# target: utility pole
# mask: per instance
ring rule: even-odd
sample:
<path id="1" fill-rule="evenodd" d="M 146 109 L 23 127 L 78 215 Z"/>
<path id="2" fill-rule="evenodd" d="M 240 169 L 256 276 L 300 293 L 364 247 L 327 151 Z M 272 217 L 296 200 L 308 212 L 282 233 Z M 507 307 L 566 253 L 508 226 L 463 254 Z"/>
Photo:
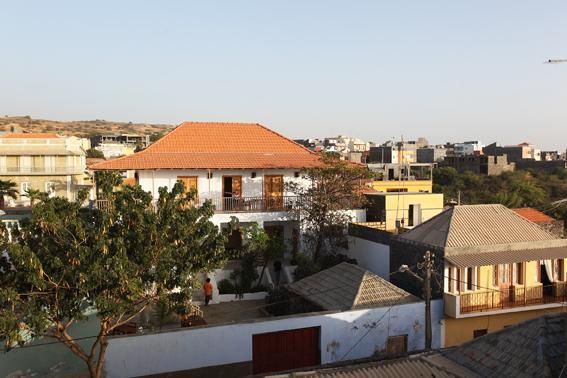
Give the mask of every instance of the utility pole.
<path id="1" fill-rule="evenodd" d="M 431 278 L 433 263 L 432 255 L 430 251 L 426 251 L 423 262 L 417 264 L 418 269 L 425 271 L 425 279 L 410 270 L 407 265 L 401 265 L 398 271 L 408 273 L 422 283 L 425 302 L 425 338 L 426 336 L 425 345 L 425 350 L 427 351 L 431 350 L 432 338 L 431 302 Z"/>

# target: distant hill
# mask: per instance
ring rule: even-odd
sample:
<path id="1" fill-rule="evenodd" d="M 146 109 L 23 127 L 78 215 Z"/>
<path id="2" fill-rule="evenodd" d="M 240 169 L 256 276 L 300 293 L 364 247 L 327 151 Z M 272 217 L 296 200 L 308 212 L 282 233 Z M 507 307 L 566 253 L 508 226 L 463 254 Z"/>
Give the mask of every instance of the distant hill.
<path id="1" fill-rule="evenodd" d="M 160 124 L 134 123 L 130 122 L 118 122 L 102 120 L 78 121 L 59 121 L 38 119 L 34 119 L 29 116 L 5 116 L 0 118 L 0 131 L 9 131 L 13 126 L 21 128 L 24 132 L 52 132 L 64 135 L 72 135 L 80 137 L 87 137 L 102 134 L 123 134 L 121 133 L 154 135 L 154 139 L 159 135 L 169 131 L 176 125 Z"/>

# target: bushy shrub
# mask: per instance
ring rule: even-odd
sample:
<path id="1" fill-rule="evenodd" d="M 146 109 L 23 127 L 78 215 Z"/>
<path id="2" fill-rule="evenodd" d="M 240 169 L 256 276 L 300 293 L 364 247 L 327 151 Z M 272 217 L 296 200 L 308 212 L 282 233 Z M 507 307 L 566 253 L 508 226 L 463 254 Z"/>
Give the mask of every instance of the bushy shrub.
<path id="1" fill-rule="evenodd" d="M 236 290 L 233 284 L 230 280 L 226 279 L 222 279 L 224 280 L 219 281 L 218 286 L 219 294 L 235 294 Z"/>

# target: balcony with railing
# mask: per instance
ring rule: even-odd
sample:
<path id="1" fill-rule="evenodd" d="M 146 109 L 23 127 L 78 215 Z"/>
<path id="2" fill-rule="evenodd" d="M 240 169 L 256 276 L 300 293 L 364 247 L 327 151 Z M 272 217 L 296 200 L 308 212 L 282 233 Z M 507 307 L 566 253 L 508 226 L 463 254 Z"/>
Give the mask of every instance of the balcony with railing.
<path id="1" fill-rule="evenodd" d="M 445 293 L 444 298 L 445 311 L 447 315 L 457 318 L 464 317 L 476 316 L 495 312 L 524 311 L 541 308 L 561 306 L 567 302 L 567 282 L 556 282 L 550 285 L 540 285 L 528 287 L 511 287 L 507 289 L 497 290 L 490 290 L 463 292 L 459 294 Z"/>
<path id="2" fill-rule="evenodd" d="M 3 175 L 59 175 L 78 174 L 83 174 L 86 168 L 84 166 L 80 166 L 67 166 L 45 167 L 24 167 L 20 166 L 6 167 L 0 167 L 0 174 Z"/>
<path id="3" fill-rule="evenodd" d="M 215 212 L 219 213 L 268 212 L 273 212 L 290 211 L 299 203 L 299 197 L 295 196 L 271 196 L 269 197 L 233 197 L 199 198 L 194 201 L 194 205 L 202 206 L 206 201 L 210 201 L 215 208 Z M 103 210 L 109 207 L 108 200 L 97 200 L 95 204 L 96 207 Z"/>

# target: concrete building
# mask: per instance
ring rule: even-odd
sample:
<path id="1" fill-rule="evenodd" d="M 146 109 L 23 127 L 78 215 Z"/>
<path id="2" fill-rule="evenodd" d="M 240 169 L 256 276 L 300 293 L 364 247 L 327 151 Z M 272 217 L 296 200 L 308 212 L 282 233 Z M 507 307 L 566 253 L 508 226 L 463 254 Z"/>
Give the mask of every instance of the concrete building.
<path id="1" fill-rule="evenodd" d="M 368 201 L 366 216 L 366 222 L 372 222 L 374 226 L 390 232 L 396 232 L 401 229 L 410 229 L 424 222 L 440 213 L 443 209 L 443 193 L 394 192 L 384 193 L 380 192 L 370 192 L 366 194 Z"/>
<path id="2" fill-rule="evenodd" d="M 496 142 L 495 142 L 483 148 L 483 150 L 485 155 L 489 155 L 498 156 L 506 155 L 508 157 L 508 161 L 516 163 L 527 159 L 535 161 L 541 161 L 541 151 L 533 146 L 533 144 L 527 143 L 522 143 L 517 145 L 507 146 L 498 146 Z"/>
<path id="3" fill-rule="evenodd" d="M 432 192 L 432 175 L 433 165 L 416 163 L 410 164 L 388 164 L 372 163 L 367 166 L 372 171 L 382 178 L 373 181 L 371 185 L 373 190 L 381 192 Z"/>
<path id="4" fill-rule="evenodd" d="M 567 240 L 559 238 L 532 222 L 501 205 L 463 205 L 449 208 L 437 216 L 407 232 L 392 238 L 390 242 L 390 272 L 404 264 L 411 266 L 422 260 L 426 251 L 433 252 L 438 280 L 433 283 L 433 296 L 444 298 L 445 321 L 445 346 L 458 345 L 482 334 L 489 333 L 540 315 L 561 311 L 567 296 L 565 260 L 567 256 Z M 391 282 L 416 295 L 422 291 L 418 282 L 402 275 L 391 275 Z M 436 282 L 442 283 L 440 288 Z"/>
<path id="5" fill-rule="evenodd" d="M 438 163 L 444 159 L 448 154 L 448 149 L 443 145 L 439 145 L 433 146 L 428 147 L 418 148 L 416 152 L 416 159 L 418 163 Z"/>
<path id="6" fill-rule="evenodd" d="M 94 149 L 101 151 L 106 159 L 110 159 L 133 154 L 135 151 L 135 147 L 130 146 L 132 145 L 118 143 L 102 142 L 97 145 Z"/>
<path id="7" fill-rule="evenodd" d="M 145 148 L 150 145 L 150 135 L 128 134 L 112 134 L 110 135 L 99 135 L 91 138 L 91 143 L 93 147 L 95 147 L 102 143 L 118 144 L 122 144 L 127 145 L 132 148 L 140 147 Z"/>
<path id="8" fill-rule="evenodd" d="M 508 162 L 507 155 L 494 156 L 484 155 L 467 155 L 463 156 L 446 156 L 444 160 L 439 165 L 442 167 L 451 167 L 456 169 L 460 174 L 468 171 L 476 174 L 489 175 L 499 175 L 505 172 L 510 172 L 516 170 L 516 164 Z"/>
<path id="9" fill-rule="evenodd" d="M 91 146 L 88 140 L 75 137 L 65 137 L 50 133 L 11 133 L 0 136 L 0 180 L 10 180 L 16 183 L 19 196 L 16 200 L 9 198 L 5 198 L 6 204 L 10 206 L 29 206 L 29 198 L 23 196 L 28 189 L 36 189 L 54 196 L 59 196 L 74 201 L 80 189 L 91 189 L 91 182 L 85 173 L 86 169 L 86 150 Z"/>
<path id="10" fill-rule="evenodd" d="M 455 143 L 453 147 L 453 154 L 456 156 L 464 156 L 477 155 L 481 154 L 484 146 L 480 141 L 467 141 L 460 143 Z"/>

